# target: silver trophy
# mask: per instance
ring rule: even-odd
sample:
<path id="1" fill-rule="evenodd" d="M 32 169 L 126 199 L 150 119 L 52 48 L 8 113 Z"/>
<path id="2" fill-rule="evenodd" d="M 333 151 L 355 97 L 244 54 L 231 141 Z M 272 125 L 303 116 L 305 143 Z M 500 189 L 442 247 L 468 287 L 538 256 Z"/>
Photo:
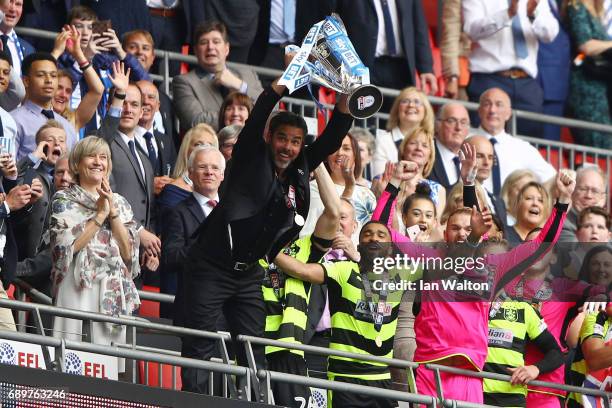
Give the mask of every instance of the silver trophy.
<path id="1" fill-rule="evenodd" d="M 348 108 L 352 116 L 359 119 L 365 119 L 376 113 L 381 107 L 383 100 L 382 94 L 378 88 L 370 84 L 369 70 L 361 61 L 347 35 L 346 30 L 341 20 L 337 15 L 333 14 L 313 26 L 310 30 L 302 43 L 301 47 L 288 46 L 285 52 L 297 52 L 282 76 L 278 84 L 287 86 L 290 93 L 315 81 L 329 88 L 349 95 L 348 102 Z"/>

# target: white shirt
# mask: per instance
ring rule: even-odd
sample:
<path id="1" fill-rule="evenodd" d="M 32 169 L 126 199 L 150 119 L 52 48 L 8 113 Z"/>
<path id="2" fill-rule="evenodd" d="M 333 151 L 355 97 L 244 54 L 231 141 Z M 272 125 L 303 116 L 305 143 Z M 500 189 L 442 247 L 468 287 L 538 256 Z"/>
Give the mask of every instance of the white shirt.
<path id="1" fill-rule="evenodd" d="M 547 162 L 536 148 L 529 143 L 505 132 L 501 132 L 495 136 L 497 142 L 494 146 L 495 151 L 499 160 L 500 176 L 501 186 L 503 186 L 505 180 L 510 174 L 516 170 L 528 169 L 535 173 L 539 182 L 543 183 L 549 180 L 557 174 L 552 165 Z M 492 174 L 483 184 L 487 191 L 493 192 Z M 490 140 L 493 136 L 480 127 L 477 132 Z"/>
<path id="2" fill-rule="evenodd" d="M 386 163 L 390 161 L 394 163 L 398 163 L 398 149 L 395 142 L 401 142 L 405 137 L 397 126 L 390 132 L 378 129 L 376 136 L 376 146 L 371 165 L 372 173 L 373 177 L 381 175 L 384 172 Z"/>
<path id="3" fill-rule="evenodd" d="M 457 172 L 453 159 L 454 157 L 458 157 L 453 152 L 437 140 L 435 142 L 436 149 L 439 151 L 442 163 L 450 185 L 453 185 L 459 180 L 460 176 Z"/>
<path id="4" fill-rule="evenodd" d="M 554 40 L 559 31 L 558 22 L 551 11 L 548 1 L 541 0 L 536 9 L 533 24 L 528 18 L 526 9 L 528 0 L 519 0 L 517 15 L 520 19 L 528 50 L 528 57 L 522 60 L 516 56 L 511 24 L 512 20 L 508 15 L 508 0 L 462 0 L 462 13 L 464 17 L 464 30 L 473 42 L 470 57 L 470 71 L 474 73 L 492 73 L 513 68 L 521 68 L 533 78 L 537 76 L 537 65 L 538 41 L 548 43 Z"/>
<path id="5" fill-rule="evenodd" d="M 270 11 L 270 20 L 269 39 L 269 43 L 274 44 L 282 44 L 288 42 L 293 42 L 294 38 L 287 35 L 284 30 L 284 0 L 271 0 Z"/>
<path id="6" fill-rule="evenodd" d="M 375 53 L 375 57 L 383 56 L 392 56 L 388 53 L 384 17 L 382 9 L 381 0 L 374 0 L 373 2 L 375 7 L 378 23 L 377 43 Z M 395 40 L 396 49 L 396 53 L 394 56 L 403 56 L 403 50 L 400 29 L 400 25 L 397 7 L 396 0 L 387 0 L 388 6 L 393 27 L 393 32 Z"/>
<path id="7" fill-rule="evenodd" d="M 608 35 L 608 39 L 612 39 L 612 0 L 605 0 L 604 3 L 604 15 L 602 19 L 603 27 L 604 25 L 604 30 L 606 30 Z"/>
<path id="8" fill-rule="evenodd" d="M 219 201 L 219 196 L 217 195 L 211 198 L 205 196 L 195 191 L 193 191 L 193 195 L 194 197 L 200 205 L 206 217 L 211 213 L 214 207 L 209 204 L 210 199 L 211 200 L 215 200 L 218 205 Z"/>
<path id="9" fill-rule="evenodd" d="M 11 153 L 12 157 L 16 157 L 16 145 L 17 125 L 13 117 L 6 111 L 0 107 L 0 118 L 2 122 L 3 133 L 3 137 L 0 138 L 0 152 L 6 152 Z"/>
<path id="10" fill-rule="evenodd" d="M 135 139 L 138 145 L 142 148 L 144 152 L 148 152 L 146 141 L 144 134 L 149 131 L 153 135 L 152 142 L 153 148 L 155 152 L 156 157 L 159 157 L 158 148 L 157 143 L 154 136 L 154 131 L 153 127 L 150 129 L 146 129 L 140 126 L 135 129 Z"/>
<path id="11" fill-rule="evenodd" d="M 162 0 L 147 0 L 146 3 L 148 7 L 153 8 L 160 8 L 173 9 L 178 7 L 180 3 L 180 0 L 174 0 L 174 1 L 169 7 L 164 5 L 164 1 Z"/>
<path id="12" fill-rule="evenodd" d="M 146 179 L 146 175 L 143 164 L 141 160 L 140 154 L 138 154 L 138 143 L 134 143 L 134 147 L 136 152 L 136 156 L 141 172 L 143 179 Z M 119 131 L 118 132 L 122 139 L 128 147 L 128 151 L 129 149 L 129 142 L 135 140 L 132 138 Z M 131 152 L 128 153 L 131 154 Z"/>

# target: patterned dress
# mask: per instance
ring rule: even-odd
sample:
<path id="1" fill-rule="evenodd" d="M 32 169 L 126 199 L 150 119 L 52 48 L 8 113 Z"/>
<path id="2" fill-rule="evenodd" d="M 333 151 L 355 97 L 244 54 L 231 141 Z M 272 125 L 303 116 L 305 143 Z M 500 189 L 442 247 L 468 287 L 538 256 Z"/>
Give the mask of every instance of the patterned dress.
<path id="1" fill-rule="evenodd" d="M 140 273 L 139 256 L 139 239 L 131 208 L 126 199 L 117 193 L 113 193 L 114 205 L 121 221 L 126 227 L 132 250 L 130 262 L 124 262 L 120 254 L 119 246 L 113 235 L 108 218 L 89 241 L 79 252 L 74 252 L 74 243 L 83 232 L 88 221 L 96 216 L 96 202 L 98 198 L 76 184 L 67 189 L 57 192 L 53 199 L 50 227 L 50 242 L 52 254 L 52 274 L 54 303 L 56 306 L 106 314 L 114 316 L 129 315 L 141 304 L 133 280 Z M 112 341 L 125 343 L 125 328 L 113 324 L 93 323 L 91 327 L 91 342 L 109 345 Z M 55 317 L 53 325 L 53 333 L 55 337 L 81 341 L 82 321 Z"/>
<path id="2" fill-rule="evenodd" d="M 590 78 L 582 67 L 572 66 L 570 82 L 570 96 L 568 100 L 570 110 L 575 118 L 582 120 L 604 124 L 612 124 L 610 113 L 606 82 Z M 600 40 L 607 40 L 607 36 L 599 19 L 591 14 L 583 4 L 579 3 L 574 6 L 568 6 L 568 14 L 570 25 L 570 34 L 574 50 L 591 39 Z M 576 142 L 584 145 L 609 149 L 612 148 L 612 135 L 595 131 L 574 129 L 573 132 Z"/>

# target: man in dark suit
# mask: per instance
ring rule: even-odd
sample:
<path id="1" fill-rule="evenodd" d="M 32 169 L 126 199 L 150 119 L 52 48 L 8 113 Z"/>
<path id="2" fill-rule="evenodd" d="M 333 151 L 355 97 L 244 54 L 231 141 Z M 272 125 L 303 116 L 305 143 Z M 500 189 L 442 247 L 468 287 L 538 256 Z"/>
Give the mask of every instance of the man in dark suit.
<path id="1" fill-rule="evenodd" d="M 38 179 L 42 187 L 42 196 L 33 206 L 29 206 L 20 211 L 15 212 L 11 217 L 16 228 L 15 233 L 16 238 L 20 244 L 19 261 L 35 256 L 43 234 L 47 230 L 52 197 L 55 192 L 53 180 L 53 174 L 57 160 L 67 151 L 66 142 L 66 134 L 61 124 L 54 120 L 50 120 L 41 127 L 35 136 L 37 146 L 36 150 L 20 160 L 18 164 L 18 178 L 21 183 L 31 184 L 30 180 Z M 34 283 L 30 283 L 34 286 L 39 287 Z"/>
<path id="2" fill-rule="evenodd" d="M 265 318 L 261 287 L 264 272 L 257 261 L 262 258 L 271 261 L 283 247 L 297 236 L 305 220 L 309 205 L 309 174 L 330 154 L 339 148 L 352 123 L 346 104 L 346 95 L 340 98 L 331 120 L 322 135 L 308 147 L 303 147 L 307 129 L 304 118 L 288 112 L 279 112 L 270 121 L 267 133 L 263 133 L 270 114 L 286 90 L 285 86 L 278 86 L 277 80 L 261 94 L 233 150 L 232 165 L 228 170 L 224 181 L 225 189 L 220 203 L 205 220 L 197 233 L 197 239 L 188 252 L 185 269 L 185 307 L 189 311 L 187 327 L 214 332 L 219 314 L 222 309 L 233 336 L 240 334 L 263 336 Z M 206 339 L 185 337 L 183 341 L 182 356 L 207 360 L 213 355 L 215 343 Z M 182 368 L 183 389 L 203 393 L 208 391 L 208 373 L 202 369 Z M 248 364 L 243 347 L 236 347 L 239 365 Z M 256 362 L 263 365 L 263 348 L 258 347 L 254 350 Z"/>
<path id="3" fill-rule="evenodd" d="M 119 39 L 126 32 L 139 28 L 152 32 L 151 20 L 148 8 L 145 0 L 80 0 L 80 5 L 87 6 L 93 10 L 100 20 L 112 20 L 112 25 Z"/>
<path id="4" fill-rule="evenodd" d="M 194 149 L 188 161 L 188 174 L 193 183 L 193 194 L 173 208 L 168 211 L 165 221 L 162 225 L 161 291 L 161 293 L 176 294 L 174 305 L 160 304 L 160 313 L 162 317 L 174 318 L 174 324 L 181 327 L 184 323 L 184 317 L 187 312 L 182 309 L 182 301 L 184 290 L 182 286 L 183 278 L 183 268 L 189 246 L 195 242 L 194 233 L 219 201 L 218 189 L 224 177 L 225 161 L 219 150 L 211 146 L 199 146 Z"/>
<path id="5" fill-rule="evenodd" d="M 494 148 L 491 142 L 484 136 L 478 135 L 474 135 L 465 140 L 475 148 L 478 170 L 476 176 L 476 180 L 482 185 L 487 195 L 487 206 L 489 206 L 491 210 L 499 219 L 504 227 L 507 223 L 507 217 L 506 208 L 504 202 L 501 198 L 486 190 L 484 183 L 487 179 L 491 177 L 494 159 Z"/>
<path id="6" fill-rule="evenodd" d="M 259 22 L 256 35 L 249 56 L 249 64 L 284 70 L 283 61 L 285 45 L 294 44 L 299 46 L 306 35 L 311 26 L 323 19 L 326 15 L 330 15 L 332 4 L 327 0 L 295 0 L 295 7 L 291 9 L 285 9 L 283 1 L 277 2 L 282 6 L 280 10 L 275 10 L 272 14 L 272 0 L 260 0 L 259 13 Z M 294 23 L 285 28 L 287 19 L 291 19 Z"/>
<path id="7" fill-rule="evenodd" d="M 213 21 L 202 24 L 196 28 L 194 35 L 194 52 L 199 65 L 189 73 L 174 77 L 173 82 L 173 98 L 176 113 L 180 120 L 181 131 L 185 131 L 199 123 L 207 123 L 217 131 L 219 111 L 225 97 L 232 91 L 238 91 L 256 99 L 263 89 L 255 71 L 246 68 L 232 69 L 227 68 L 226 63 L 227 57 L 230 51 L 230 45 L 226 28 L 223 23 Z"/>
<path id="8" fill-rule="evenodd" d="M 4 18 L 0 23 L 0 39 L 4 50 L 8 49 L 11 57 L 12 66 L 17 72 L 21 72 L 21 63 L 25 57 L 35 52 L 34 47 L 24 39 L 17 35 L 14 29 L 17 25 L 22 15 L 23 9 L 23 0 L 6 0 L 0 2 L 0 9 L 4 14 Z"/>
<path id="9" fill-rule="evenodd" d="M 548 43 L 541 41 L 539 43 L 537 63 L 538 69 L 538 74 L 537 79 L 543 91 L 544 99 L 543 109 L 542 113 L 549 115 L 562 117 L 565 110 L 565 105 L 569 92 L 571 56 L 571 48 L 569 35 L 564 26 L 560 17 L 560 2 L 557 0 L 547 0 L 554 17 L 558 20 L 559 26 L 559 32 L 552 42 Z M 544 123 L 542 137 L 549 140 L 559 141 L 561 130 L 559 126 Z"/>
<path id="10" fill-rule="evenodd" d="M 135 56 L 138 60 L 146 72 L 149 73 L 155 61 L 155 43 L 151 34 L 145 30 L 137 29 L 124 34 L 122 41 L 122 46 L 126 52 Z M 161 90 L 161 83 L 158 91 L 160 103 L 159 112 L 160 118 L 155 117 L 155 128 L 172 139 L 177 151 L 180 147 L 180 141 L 177 127 L 175 125 L 172 101 L 168 95 Z"/>
<path id="11" fill-rule="evenodd" d="M 460 178 L 460 160 L 458 154 L 464 141 L 468 134 L 470 125 L 469 115 L 466 109 L 463 105 L 451 102 L 442 106 L 438 114 L 436 125 L 435 152 L 435 159 L 434 166 L 431 173 L 428 178 L 439 183 L 445 188 L 448 194 Z"/>
<path id="12" fill-rule="evenodd" d="M 161 252 L 161 243 L 155 234 L 150 231 L 155 231 L 154 197 L 153 184 L 154 173 L 146 152 L 141 149 L 135 141 L 135 131 L 142 114 L 142 95 L 139 88 L 133 84 L 128 84 L 127 76 L 123 75 L 120 83 L 116 75 L 114 83 L 116 87 L 112 93 L 112 102 L 108 113 L 98 134 L 107 141 L 110 147 L 112 156 L 112 171 L 109 178 L 112 190 L 124 196 L 131 206 L 134 216 L 134 220 L 139 224 L 139 234 L 141 245 L 145 250 L 145 263 L 152 259 L 156 262 Z M 117 118 L 112 116 L 115 109 L 119 109 L 123 105 L 118 123 Z"/>
<path id="13" fill-rule="evenodd" d="M 346 27 L 349 37 L 362 61 L 370 70 L 372 83 L 382 87 L 399 89 L 416 84 L 416 71 L 420 74 L 421 83 L 429 85 L 432 94 L 437 93 L 437 81 L 433 71 L 433 63 L 429 38 L 429 30 L 422 6 L 422 0 L 395 0 L 395 2 L 387 0 L 334 0 L 334 9 L 341 17 Z"/>
<path id="14" fill-rule="evenodd" d="M 143 99 L 143 113 L 135 134 L 135 139 L 142 150 L 146 152 L 154 172 L 154 187 L 155 195 L 159 194 L 165 185 L 173 181 L 169 176 L 172 173 L 177 156 L 174 144 L 169 137 L 154 129 L 154 120 L 155 114 L 159 111 L 160 103 L 159 94 L 158 90 L 152 82 L 143 80 L 136 83 L 142 93 Z"/>
<path id="15" fill-rule="evenodd" d="M 59 32 L 65 23 L 68 12 L 76 1 L 70 0 L 33 0 L 24 2 L 22 26 L 53 32 Z M 53 49 L 54 39 L 28 38 L 36 49 L 47 50 Z"/>

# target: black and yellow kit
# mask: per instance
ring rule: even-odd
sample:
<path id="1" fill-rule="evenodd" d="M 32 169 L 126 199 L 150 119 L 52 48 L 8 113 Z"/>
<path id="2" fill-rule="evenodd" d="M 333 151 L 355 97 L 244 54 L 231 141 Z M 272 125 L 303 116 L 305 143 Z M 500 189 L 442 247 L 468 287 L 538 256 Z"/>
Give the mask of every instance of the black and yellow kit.
<path id="1" fill-rule="evenodd" d="M 280 270 L 260 259 L 260 263 L 266 271 L 262 289 L 266 313 L 265 336 L 270 339 L 302 344 L 307 320 L 307 312 L 310 289 L 310 284 L 286 275 Z M 303 351 L 270 346 L 266 346 L 265 351 L 269 370 L 306 376 L 307 372 Z M 295 407 L 307 406 L 310 398 L 310 388 L 305 386 L 281 383 L 273 383 L 273 392 L 276 405 Z M 283 253 L 305 263 L 320 261 L 325 252 L 313 245 L 311 234 L 295 241 L 283 250 Z"/>
<path id="2" fill-rule="evenodd" d="M 323 264 L 325 271 L 325 281 L 327 285 L 332 329 L 330 348 L 358 354 L 392 358 L 393 354 L 393 344 L 400 304 L 407 282 L 416 280 L 422 277 L 422 271 L 393 270 L 380 274 L 362 274 L 357 263 L 348 261 Z M 366 385 L 382 387 L 390 387 L 390 372 L 387 364 L 368 362 L 356 359 L 331 356 L 328 359 L 328 376 L 330 380 L 349 382 L 355 382 Z M 329 392 L 328 407 L 369 406 L 394 406 L 395 402 L 372 398 L 360 399 L 347 393 Z"/>
<path id="3" fill-rule="evenodd" d="M 545 322 L 534 308 L 527 302 L 509 300 L 503 301 L 498 300 L 492 304 L 489 316 L 488 333 L 488 353 L 484 367 L 485 371 L 508 375 L 508 369 L 525 366 L 524 356 L 527 342 L 532 341 L 546 354 L 552 348 L 557 352 L 552 355 L 558 360 L 555 368 L 562 364 L 561 353 L 552 335 L 548 330 Z M 489 379 L 483 379 L 484 404 L 506 407 L 526 407 L 527 385 L 513 385 L 509 382 Z M 538 367 L 542 373 L 542 368 Z"/>
<path id="4" fill-rule="evenodd" d="M 612 338 L 612 317 L 608 317 L 604 311 L 590 313 L 586 316 L 581 328 L 579 336 L 579 342 L 576 348 L 576 353 L 573 361 L 571 365 L 571 371 L 569 375 L 569 384 L 576 386 L 582 386 L 586 376 L 588 369 L 582 349 L 582 345 L 588 338 L 597 338 L 609 342 Z M 570 393 L 567 398 L 567 407 L 572 408 L 583 407 L 581 400 L 582 396 L 580 394 Z"/>

